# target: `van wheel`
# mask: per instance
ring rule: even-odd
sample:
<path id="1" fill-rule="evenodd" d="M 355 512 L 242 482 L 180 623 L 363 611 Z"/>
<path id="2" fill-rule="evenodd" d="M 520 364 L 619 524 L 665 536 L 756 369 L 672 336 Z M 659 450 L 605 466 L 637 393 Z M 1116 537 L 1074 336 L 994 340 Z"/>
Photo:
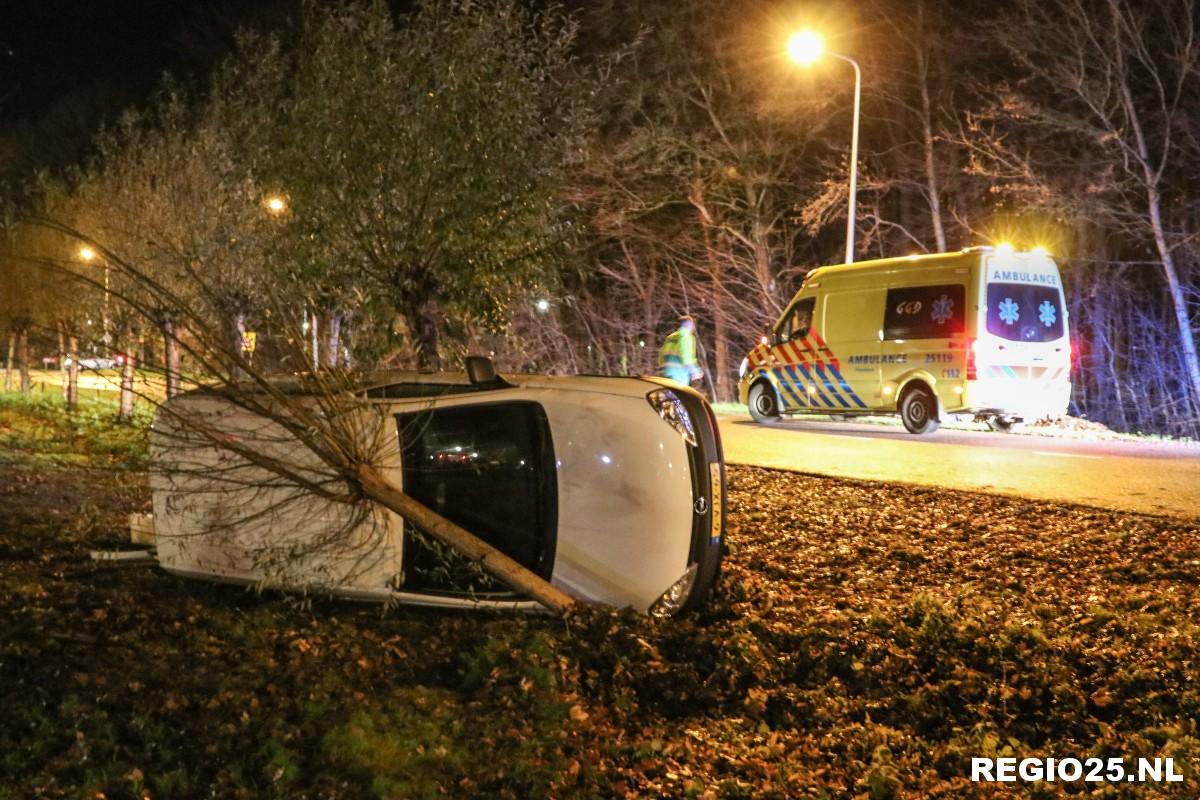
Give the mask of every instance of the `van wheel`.
<path id="1" fill-rule="evenodd" d="M 760 423 L 771 423 L 779 421 L 780 415 L 777 398 L 773 388 L 767 381 L 758 381 L 751 387 L 748 398 L 748 405 L 750 414 L 754 421 Z"/>
<path id="2" fill-rule="evenodd" d="M 939 421 L 937 415 L 937 402 L 931 391 L 923 385 L 917 385 L 906 391 L 900 403 L 900 416 L 907 431 L 913 434 L 926 434 L 935 432 L 939 426 Z"/>
<path id="3" fill-rule="evenodd" d="M 1011 432 L 1015 423 L 1013 418 L 1001 416 L 996 416 L 988 419 L 986 424 L 994 431 L 1006 432 Z"/>

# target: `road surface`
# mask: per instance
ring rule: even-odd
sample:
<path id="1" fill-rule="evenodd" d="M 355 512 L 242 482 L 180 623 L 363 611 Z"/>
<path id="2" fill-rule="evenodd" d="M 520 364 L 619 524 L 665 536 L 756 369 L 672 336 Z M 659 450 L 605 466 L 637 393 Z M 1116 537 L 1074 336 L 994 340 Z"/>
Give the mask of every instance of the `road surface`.
<path id="1" fill-rule="evenodd" d="M 757 426 L 746 417 L 722 415 L 720 421 L 726 459 L 731 463 L 758 465 L 835 476 L 984 491 L 1146 513 L 1200 518 L 1200 444 L 1119 440 L 1083 440 L 1070 438 L 944 429 L 930 436 L 912 436 L 899 426 L 792 419 L 769 426 Z"/>

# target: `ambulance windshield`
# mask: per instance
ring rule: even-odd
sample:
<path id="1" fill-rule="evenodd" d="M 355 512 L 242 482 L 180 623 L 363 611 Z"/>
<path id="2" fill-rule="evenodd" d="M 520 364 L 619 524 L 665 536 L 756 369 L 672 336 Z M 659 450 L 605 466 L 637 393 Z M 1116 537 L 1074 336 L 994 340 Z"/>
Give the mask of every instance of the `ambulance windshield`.
<path id="1" fill-rule="evenodd" d="M 986 330 L 991 334 L 1010 341 L 1040 343 L 1058 340 L 1065 334 L 1061 293 L 1057 287 L 1020 283 L 989 283 L 987 287 L 986 310 Z"/>

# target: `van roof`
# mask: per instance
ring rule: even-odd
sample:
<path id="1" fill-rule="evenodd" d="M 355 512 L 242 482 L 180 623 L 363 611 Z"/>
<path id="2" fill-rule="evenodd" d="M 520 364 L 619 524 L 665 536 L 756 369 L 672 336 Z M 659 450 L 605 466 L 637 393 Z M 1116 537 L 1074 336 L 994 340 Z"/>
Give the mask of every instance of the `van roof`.
<path id="1" fill-rule="evenodd" d="M 958 262 L 968 256 L 990 251 L 991 248 L 973 247 L 950 253 L 921 254 L 863 261 L 851 263 L 818 267 L 810 271 L 805 278 L 805 283 L 823 277 L 846 275 L 865 272 L 915 266 L 927 267 Z"/>

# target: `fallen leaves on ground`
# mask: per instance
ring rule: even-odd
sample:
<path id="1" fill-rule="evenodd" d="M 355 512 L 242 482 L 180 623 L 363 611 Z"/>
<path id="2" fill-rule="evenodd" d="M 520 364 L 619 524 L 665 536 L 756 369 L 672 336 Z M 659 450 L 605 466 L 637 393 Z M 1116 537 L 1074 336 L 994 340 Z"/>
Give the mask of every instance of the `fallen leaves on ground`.
<path id="1" fill-rule="evenodd" d="M 605 609 L 587 609 L 569 619 L 373 607 L 319 600 L 309 608 L 283 598 L 88 561 L 87 550 L 120 542 L 123 514 L 146 507 L 145 479 L 139 474 L 15 461 L 0 469 L 0 675 L 0 798 L 57 797 L 407 798 L 412 797 L 923 797 L 1068 796 L 1104 788 L 1080 784 L 971 784 L 971 756 L 1169 756 L 1188 774 L 1184 783 L 1110 787 L 1111 795 L 1195 796 L 1199 715 L 1200 528 L 1193 522 L 967 493 L 841 480 L 739 467 L 730 469 L 730 550 L 715 600 L 706 610 L 665 622 Z"/>

